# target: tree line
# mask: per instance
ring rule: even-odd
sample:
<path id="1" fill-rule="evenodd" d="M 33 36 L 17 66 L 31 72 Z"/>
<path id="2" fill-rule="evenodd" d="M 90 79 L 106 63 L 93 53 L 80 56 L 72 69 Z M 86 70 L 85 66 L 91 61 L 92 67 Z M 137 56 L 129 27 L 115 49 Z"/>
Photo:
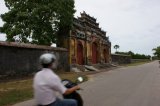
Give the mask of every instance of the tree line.
<path id="1" fill-rule="evenodd" d="M 131 51 L 127 52 L 119 52 L 116 50 L 120 48 L 120 46 L 116 44 L 115 46 L 114 44 L 114 49 L 116 49 L 115 55 L 116 54 L 129 55 L 131 55 L 132 59 L 150 59 L 152 57 L 150 55 L 147 55 L 135 53 Z M 155 56 L 152 56 L 153 59 L 159 59 L 160 61 L 160 46 L 157 47 L 152 49 L 152 51 L 154 51 L 153 55 Z"/>
<path id="2" fill-rule="evenodd" d="M 114 49 L 116 49 L 115 55 L 116 54 L 126 55 L 130 55 L 132 59 L 150 59 L 152 57 L 150 55 L 146 55 L 132 52 L 132 51 L 125 52 L 121 52 L 117 51 L 118 48 L 119 50 L 120 46 L 116 44 L 115 46 L 114 44 Z"/>
<path id="3" fill-rule="evenodd" d="M 132 59 L 150 59 L 152 57 L 149 55 L 142 54 L 136 53 L 131 52 L 133 51 L 125 52 L 117 52 L 119 51 L 115 52 L 115 54 L 129 55 L 130 55 Z"/>

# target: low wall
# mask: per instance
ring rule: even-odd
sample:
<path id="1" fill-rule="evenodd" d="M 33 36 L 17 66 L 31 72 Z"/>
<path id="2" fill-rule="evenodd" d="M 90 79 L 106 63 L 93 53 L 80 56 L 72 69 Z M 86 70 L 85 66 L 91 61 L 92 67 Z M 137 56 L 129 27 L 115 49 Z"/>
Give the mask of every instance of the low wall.
<path id="1" fill-rule="evenodd" d="M 37 72 L 41 67 L 39 63 L 39 56 L 44 53 L 47 52 L 52 52 L 56 55 L 58 62 L 58 66 L 57 70 L 60 70 L 69 71 L 69 67 L 68 52 L 66 49 L 60 48 L 55 48 L 47 46 L 40 46 L 36 45 L 28 44 L 5 42 L 0 42 L 0 79 L 6 77 L 10 76 L 8 77 L 24 76 Z"/>
<path id="2" fill-rule="evenodd" d="M 131 59 L 132 64 L 133 63 L 137 62 L 141 62 L 152 61 L 150 59 Z"/>
<path id="3" fill-rule="evenodd" d="M 117 54 L 113 54 L 111 55 L 112 59 L 112 63 L 122 64 L 126 64 L 131 63 L 131 56 L 129 55 L 123 55 Z"/>

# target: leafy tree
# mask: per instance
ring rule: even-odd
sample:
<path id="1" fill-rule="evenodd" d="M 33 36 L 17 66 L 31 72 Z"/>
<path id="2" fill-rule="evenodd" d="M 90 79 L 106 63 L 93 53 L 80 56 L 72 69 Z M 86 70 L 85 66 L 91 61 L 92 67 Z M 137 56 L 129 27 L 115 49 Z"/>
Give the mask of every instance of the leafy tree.
<path id="1" fill-rule="evenodd" d="M 118 45 L 114 45 L 114 50 L 115 48 L 117 53 L 117 48 L 118 50 L 120 46 Z"/>
<path id="2" fill-rule="evenodd" d="M 153 49 L 154 53 L 154 55 L 158 57 L 159 60 L 160 58 L 160 46 L 158 46 L 158 47 Z"/>
<path id="3" fill-rule="evenodd" d="M 2 20 L 5 22 L 3 26 L 3 27 L 0 28 L 0 32 L 5 33 L 6 33 L 7 37 L 7 41 L 15 41 L 18 37 L 19 42 L 23 42 L 25 43 L 29 42 L 37 44 L 50 45 L 53 43 L 55 43 L 59 42 L 60 38 L 61 37 L 68 36 L 70 30 L 72 26 L 73 14 L 75 13 L 74 6 L 74 0 L 5 0 L 5 3 L 9 10 L 7 13 L 1 15 Z M 29 39 L 33 39 L 30 42 Z M 59 35 L 60 33 L 60 37 L 58 37 Z"/>
<path id="4" fill-rule="evenodd" d="M 128 54 L 132 56 L 133 55 L 135 54 L 131 51 L 129 51 Z"/>

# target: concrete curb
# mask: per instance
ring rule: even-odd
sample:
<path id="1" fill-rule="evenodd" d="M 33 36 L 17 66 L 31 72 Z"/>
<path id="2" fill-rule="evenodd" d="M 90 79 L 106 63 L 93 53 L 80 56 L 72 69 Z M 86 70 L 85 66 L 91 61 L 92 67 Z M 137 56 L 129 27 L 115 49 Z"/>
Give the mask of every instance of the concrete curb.
<path id="1" fill-rule="evenodd" d="M 20 103 L 18 103 L 11 106 L 36 106 L 34 99 L 30 99 L 32 100 L 28 100 Z"/>

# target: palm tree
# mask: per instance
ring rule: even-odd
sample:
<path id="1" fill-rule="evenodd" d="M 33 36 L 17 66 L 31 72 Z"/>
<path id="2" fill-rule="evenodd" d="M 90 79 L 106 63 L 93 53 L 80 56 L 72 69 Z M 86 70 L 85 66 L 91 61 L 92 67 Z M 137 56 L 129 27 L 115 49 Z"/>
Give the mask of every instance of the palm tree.
<path id="1" fill-rule="evenodd" d="M 115 48 L 117 53 L 117 49 L 121 46 L 117 45 L 114 45 L 114 50 Z"/>

